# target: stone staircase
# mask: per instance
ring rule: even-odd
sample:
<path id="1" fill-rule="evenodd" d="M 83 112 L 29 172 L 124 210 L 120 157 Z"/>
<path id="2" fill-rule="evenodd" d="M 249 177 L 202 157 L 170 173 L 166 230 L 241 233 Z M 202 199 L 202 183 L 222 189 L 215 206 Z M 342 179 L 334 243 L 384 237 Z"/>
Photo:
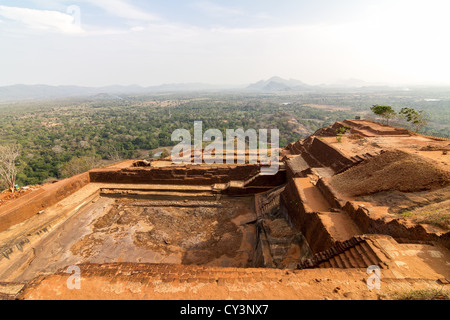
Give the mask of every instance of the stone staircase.
<path id="1" fill-rule="evenodd" d="M 263 258 L 258 265 L 253 266 L 256 267 L 271 268 L 288 269 L 296 269 L 299 264 L 300 264 L 308 258 L 312 257 L 312 253 L 306 240 L 301 233 L 296 231 L 283 219 L 278 219 L 272 220 L 267 219 L 258 221 L 258 232 L 260 235 L 260 242 Z M 281 235 L 279 231 L 272 230 L 275 223 L 279 229 L 281 227 L 283 231 Z"/>
<path id="2" fill-rule="evenodd" d="M 284 186 L 268 192 L 260 194 L 255 197 L 255 207 L 258 221 L 257 224 L 259 239 L 259 249 L 261 253 L 261 258 L 255 260 L 257 264 L 255 267 L 291 269 L 295 269 L 297 265 L 308 258 L 312 257 L 312 253 L 306 240 L 302 234 L 294 229 L 284 217 L 279 208 L 280 202 L 280 195 L 284 190 Z"/>
<path id="3" fill-rule="evenodd" d="M 314 268 L 338 268 L 342 269 L 355 268 L 368 268 L 369 266 L 376 265 L 383 269 L 387 267 L 386 260 L 386 256 L 374 243 L 373 239 L 369 236 L 364 235 L 354 237 L 347 241 L 341 242 L 337 242 L 335 246 L 323 252 L 317 253 L 313 258 L 303 262 L 300 267 L 301 269 Z"/>

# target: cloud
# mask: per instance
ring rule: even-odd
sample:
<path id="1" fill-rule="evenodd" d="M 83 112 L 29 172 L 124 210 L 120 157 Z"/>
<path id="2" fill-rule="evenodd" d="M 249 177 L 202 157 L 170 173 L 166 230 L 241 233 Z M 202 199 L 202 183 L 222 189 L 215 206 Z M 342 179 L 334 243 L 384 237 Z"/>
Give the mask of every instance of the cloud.
<path id="1" fill-rule="evenodd" d="M 143 31 L 145 30 L 145 27 L 139 26 L 135 26 L 137 27 L 133 27 L 129 30 L 136 32 Z"/>
<path id="2" fill-rule="evenodd" d="M 130 4 L 125 1 L 121 0 L 83 0 L 90 4 L 101 8 L 108 13 L 117 17 L 133 20 L 146 21 L 158 21 L 162 19 L 156 15 L 146 12 L 139 8 Z"/>
<path id="3" fill-rule="evenodd" d="M 200 2 L 197 2 L 193 5 L 208 15 L 217 17 L 236 16 L 240 16 L 245 15 L 243 11 L 236 8 L 227 7 L 218 5 L 210 2 L 208 1 L 204 1 Z"/>
<path id="4" fill-rule="evenodd" d="M 22 23 L 34 29 L 43 30 L 55 30 L 67 34 L 78 34 L 84 32 L 80 25 L 76 24 L 74 16 L 62 12 L 45 10 L 39 10 L 24 8 L 4 6 L 0 5 L 0 16 L 10 20 Z"/>
<path id="5" fill-rule="evenodd" d="M 178 21 L 146 21 L 153 16 L 142 11 L 137 15 L 135 6 L 129 13 L 117 12 L 120 6 L 109 7 L 111 15 L 127 16 L 128 22 L 108 27 L 102 23 L 107 19 L 94 20 L 98 25 L 83 25 L 86 36 L 65 38 L 51 32 L 41 37 L 31 37 L 25 41 L 12 36 L 0 41 L 0 48 L 4 58 L 0 63 L 0 81 L 7 83 L 21 82 L 34 83 L 72 84 L 99 86 L 113 83 L 150 85 L 175 82 L 250 83 L 276 74 L 285 78 L 297 78 L 311 84 L 333 82 L 339 78 L 361 78 L 367 81 L 403 83 L 429 81 L 438 81 L 449 84 L 450 66 L 447 62 L 450 55 L 450 43 L 446 41 L 450 23 L 446 16 L 447 11 L 437 5 L 437 0 L 427 0 L 429 4 L 425 9 L 413 0 L 397 0 L 402 3 L 394 6 L 389 0 L 379 0 L 376 5 L 350 19 L 340 22 L 319 20 L 309 23 L 301 21 L 278 21 L 275 12 L 267 11 L 274 16 L 274 23 L 229 23 L 220 27 L 199 26 Z M 214 15 L 229 14 L 227 21 L 248 19 L 258 14 L 257 9 L 253 14 L 240 16 L 240 10 L 207 5 L 202 7 Z M 84 0 L 86 11 L 95 1 L 97 7 L 125 2 Z M 9 24 L 11 18 L 4 18 L 4 8 L 0 13 L 0 19 Z M 29 56 L 29 52 L 33 52 L 33 60 Z M 55 9 L 65 12 L 63 7 Z"/>
<path id="6" fill-rule="evenodd" d="M 264 20 L 268 20 L 273 19 L 273 18 L 274 17 L 269 14 L 265 12 L 260 12 L 262 13 L 258 13 L 254 15 L 255 17 L 256 18 Z"/>

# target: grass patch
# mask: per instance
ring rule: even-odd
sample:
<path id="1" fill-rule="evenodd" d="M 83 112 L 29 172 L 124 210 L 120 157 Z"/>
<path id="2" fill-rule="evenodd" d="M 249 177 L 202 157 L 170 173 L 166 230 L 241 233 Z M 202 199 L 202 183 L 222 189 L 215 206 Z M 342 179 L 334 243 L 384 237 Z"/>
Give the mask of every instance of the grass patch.
<path id="1" fill-rule="evenodd" d="M 433 225 L 445 229 L 450 229 L 450 200 L 446 200 L 438 203 L 434 203 L 430 205 L 412 210 L 404 211 L 398 214 L 397 216 L 410 219 L 417 223 Z"/>
<path id="2" fill-rule="evenodd" d="M 428 290 L 415 290 L 407 292 L 398 292 L 394 294 L 393 295 L 393 299 L 398 300 L 450 300 L 450 292 L 436 289 L 430 289 Z"/>
<path id="3" fill-rule="evenodd" d="M 408 211 L 401 213 L 400 216 L 406 218 L 412 217 L 413 215 L 413 213 L 411 211 Z"/>

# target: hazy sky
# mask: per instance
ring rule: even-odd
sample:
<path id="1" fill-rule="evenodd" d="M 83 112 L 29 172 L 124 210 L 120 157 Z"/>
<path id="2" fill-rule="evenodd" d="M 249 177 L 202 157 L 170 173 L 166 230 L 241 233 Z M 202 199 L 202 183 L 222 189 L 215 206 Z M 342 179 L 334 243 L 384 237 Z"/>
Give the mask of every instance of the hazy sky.
<path id="1" fill-rule="evenodd" d="M 0 0 L 0 85 L 25 84 L 75 85 L 98 86 L 118 84 L 123 85 L 137 84 L 146 86 L 167 83 L 199 82 L 217 84 L 245 84 L 275 76 L 298 79 L 310 84 L 329 83 L 342 79 L 357 78 L 371 82 L 445 84 L 450 85 L 450 1 L 446 0 L 259 0 L 46 0 Z"/>

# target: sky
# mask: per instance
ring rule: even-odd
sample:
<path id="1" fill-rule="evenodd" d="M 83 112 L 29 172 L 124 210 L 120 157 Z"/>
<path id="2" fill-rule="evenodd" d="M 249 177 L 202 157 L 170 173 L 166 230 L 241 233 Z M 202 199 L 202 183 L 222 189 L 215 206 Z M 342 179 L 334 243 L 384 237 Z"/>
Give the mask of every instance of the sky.
<path id="1" fill-rule="evenodd" d="M 288 79 L 297 79 L 313 85 L 351 79 L 361 79 L 368 82 L 401 85 L 429 84 L 436 85 L 450 85 L 450 1 L 446 0 L 232 0 L 28 0 L 0 0 L 0 86 L 20 84 L 75 85 L 87 86 L 130 85 L 147 86 L 176 83 L 206 83 L 220 85 L 243 85 L 278 76 Z"/>

